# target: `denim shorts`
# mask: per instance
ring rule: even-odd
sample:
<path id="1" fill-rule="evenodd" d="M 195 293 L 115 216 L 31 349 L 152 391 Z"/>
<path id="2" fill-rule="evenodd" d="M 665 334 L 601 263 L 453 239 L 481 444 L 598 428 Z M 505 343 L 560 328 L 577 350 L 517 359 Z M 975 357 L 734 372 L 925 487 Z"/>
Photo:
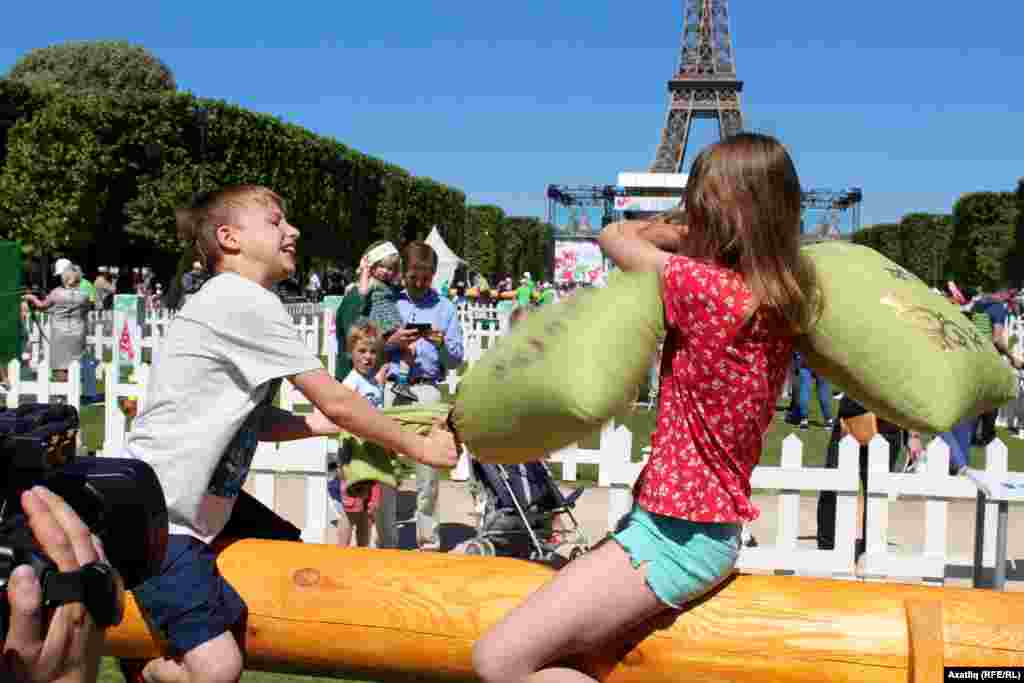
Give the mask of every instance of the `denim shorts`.
<path id="1" fill-rule="evenodd" d="M 632 565 L 638 569 L 646 564 L 646 582 L 658 599 L 669 607 L 681 609 L 683 605 L 709 591 L 730 575 L 738 558 L 742 528 L 740 524 L 724 523 L 700 523 L 651 513 L 634 504 L 633 509 L 622 521 L 612 537 L 629 555 Z"/>
<path id="2" fill-rule="evenodd" d="M 216 565 L 216 556 L 211 547 L 190 536 L 184 535 L 170 535 L 165 560 L 160 574 L 151 578 L 133 590 L 133 594 L 147 623 L 170 647 L 172 656 L 180 656 L 226 632 L 240 622 L 246 611 L 246 606 L 242 598 L 220 574 Z"/>

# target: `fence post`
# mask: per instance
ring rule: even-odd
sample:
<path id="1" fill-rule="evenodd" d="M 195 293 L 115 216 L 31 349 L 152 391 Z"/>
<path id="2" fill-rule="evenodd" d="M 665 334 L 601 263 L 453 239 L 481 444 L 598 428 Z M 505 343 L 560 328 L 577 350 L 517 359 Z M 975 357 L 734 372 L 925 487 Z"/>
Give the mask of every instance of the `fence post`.
<path id="1" fill-rule="evenodd" d="M 631 461 L 632 445 L 632 433 L 624 426 L 615 428 L 613 422 L 609 422 L 602 430 L 600 444 L 599 485 L 608 488 L 608 531 L 615 531 L 623 517 L 631 511 L 633 504 L 632 487 L 639 470 Z"/>
<path id="2" fill-rule="evenodd" d="M 342 296 L 332 295 L 324 298 L 322 303 L 324 343 L 322 347 L 327 357 L 327 368 L 332 377 L 336 371 L 338 354 L 343 350 L 338 347 L 336 324 L 337 326 L 337 313 L 343 298 Z"/>
<path id="3" fill-rule="evenodd" d="M 578 444 L 573 443 L 551 454 L 551 460 L 561 464 L 561 479 L 567 481 L 576 481 L 577 475 L 576 471 Z"/>
<path id="4" fill-rule="evenodd" d="M 983 565 L 995 567 L 996 557 L 996 542 L 998 515 L 998 503 L 989 501 L 986 504 L 984 535 L 985 533 L 985 548 L 983 558 Z M 998 475 L 1006 475 L 1008 470 L 1008 453 L 1006 445 L 1000 440 L 996 439 L 990 443 L 985 450 L 986 460 L 985 470 L 987 474 Z"/>
<path id="5" fill-rule="evenodd" d="M 928 498 L 925 503 L 925 542 L 923 554 L 926 559 L 937 560 L 942 569 L 938 576 L 930 576 L 922 577 L 924 582 L 941 585 L 944 581 L 945 569 L 947 562 L 947 540 L 949 503 L 947 498 L 936 499 Z M 925 476 L 937 480 L 949 480 L 949 449 L 945 442 L 936 438 L 929 447 Z"/>
<path id="6" fill-rule="evenodd" d="M 6 395 L 6 407 L 10 409 L 14 409 L 18 407 L 22 381 L 21 378 L 21 364 L 20 359 L 11 359 L 7 365 L 8 371 L 7 375 L 8 379 L 9 389 Z"/>
<path id="7" fill-rule="evenodd" d="M 779 504 L 778 511 L 779 517 L 776 541 L 776 547 L 779 549 L 796 550 L 799 527 L 799 517 L 800 491 L 796 489 L 784 489 L 779 492 Z M 782 441 L 782 452 L 779 467 L 784 470 L 789 469 L 799 470 L 802 466 L 802 456 L 803 444 L 795 434 L 791 434 Z"/>
<path id="8" fill-rule="evenodd" d="M 141 329 L 139 317 L 139 297 L 135 295 L 115 295 L 113 307 L 112 360 L 105 373 L 105 411 L 103 452 L 106 456 L 118 457 L 123 449 L 126 418 L 119 407 L 118 399 L 125 389 L 121 381 L 121 365 L 131 364 L 133 371 L 141 365 Z"/>

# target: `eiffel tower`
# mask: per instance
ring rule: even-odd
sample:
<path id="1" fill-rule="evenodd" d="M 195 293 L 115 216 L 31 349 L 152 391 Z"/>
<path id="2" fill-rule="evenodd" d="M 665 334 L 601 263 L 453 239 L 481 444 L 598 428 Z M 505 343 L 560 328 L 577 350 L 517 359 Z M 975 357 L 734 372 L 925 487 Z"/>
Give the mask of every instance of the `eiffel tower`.
<path id="1" fill-rule="evenodd" d="M 685 0 L 685 19 L 679 65 L 676 75 L 668 82 L 670 102 L 666 121 L 651 172 L 660 173 L 680 173 L 684 162 L 689 134 L 694 118 L 712 118 L 718 120 L 720 137 L 725 138 L 741 131 L 743 126 L 740 99 L 743 83 L 737 79 L 729 26 L 728 0 Z"/>

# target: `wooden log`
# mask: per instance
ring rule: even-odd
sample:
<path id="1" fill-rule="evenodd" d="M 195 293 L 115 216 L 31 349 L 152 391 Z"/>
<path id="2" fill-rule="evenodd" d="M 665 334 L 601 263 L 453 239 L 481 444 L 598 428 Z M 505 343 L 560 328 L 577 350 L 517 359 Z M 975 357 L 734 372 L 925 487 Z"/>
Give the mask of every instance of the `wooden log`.
<path id="1" fill-rule="evenodd" d="M 910 681 L 914 665 L 934 670 L 936 656 L 948 666 L 1024 666 L 1024 595 L 982 590 L 785 577 L 739 575 L 687 609 L 578 661 L 583 668 L 608 681 L 868 681 Z M 220 555 L 217 566 L 248 603 L 249 613 L 244 636 L 248 668 L 272 671 L 361 674 L 379 680 L 418 677 L 471 679 L 471 653 L 474 640 L 552 575 L 546 567 L 517 560 L 248 540 L 229 545 Z M 124 623 L 108 633 L 107 654 L 132 658 L 157 656 L 158 650 L 132 602 Z M 921 648 L 920 659 L 911 654 L 914 644 Z"/>

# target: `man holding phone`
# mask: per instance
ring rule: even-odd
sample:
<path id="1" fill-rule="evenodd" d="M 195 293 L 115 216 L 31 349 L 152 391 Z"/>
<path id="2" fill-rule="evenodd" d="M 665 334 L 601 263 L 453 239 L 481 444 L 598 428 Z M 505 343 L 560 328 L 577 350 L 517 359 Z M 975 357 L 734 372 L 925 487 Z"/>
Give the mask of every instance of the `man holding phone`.
<path id="1" fill-rule="evenodd" d="M 437 254 L 426 242 L 414 241 L 403 248 L 404 279 L 405 287 L 396 303 L 405 326 L 392 335 L 388 342 L 404 350 L 413 350 L 415 357 L 410 368 L 408 380 L 410 389 L 420 402 L 427 403 L 439 402 L 442 398 L 438 385 L 445 377 L 448 370 L 458 368 L 463 360 L 463 339 L 455 305 L 430 287 L 437 268 Z M 422 550 L 440 550 L 439 523 L 436 517 L 438 494 L 438 472 L 433 467 L 416 465 L 417 492 L 416 519 L 418 547 Z"/>

